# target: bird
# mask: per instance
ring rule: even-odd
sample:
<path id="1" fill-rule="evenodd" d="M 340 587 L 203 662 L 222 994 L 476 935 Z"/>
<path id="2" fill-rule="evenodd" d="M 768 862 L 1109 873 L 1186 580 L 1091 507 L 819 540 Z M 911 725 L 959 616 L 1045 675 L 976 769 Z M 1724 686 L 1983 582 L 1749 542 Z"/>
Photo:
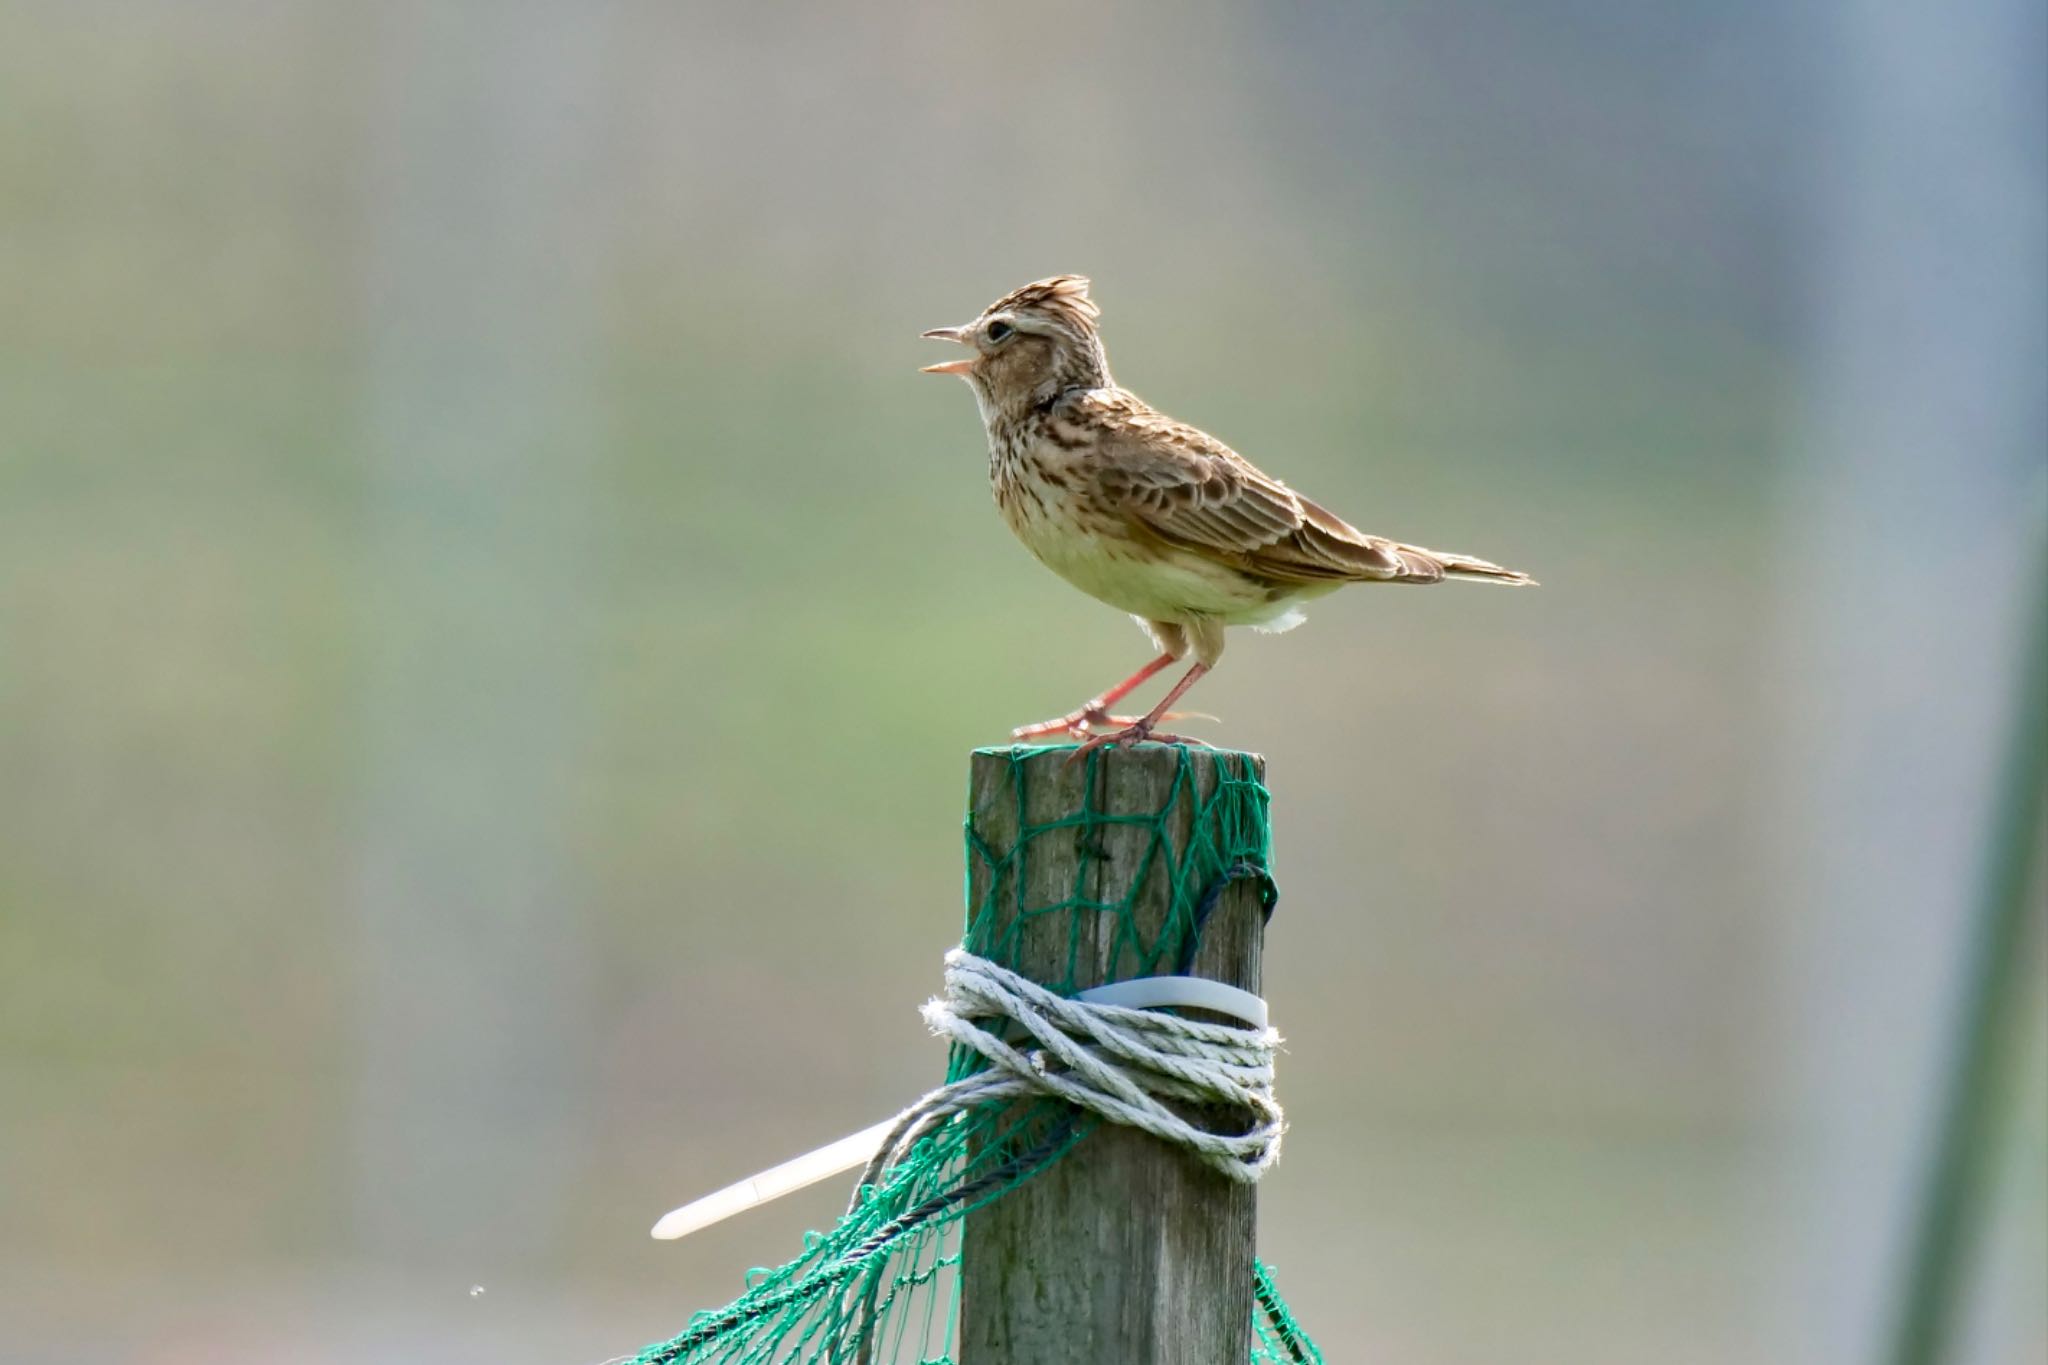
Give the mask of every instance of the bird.
<path id="1" fill-rule="evenodd" d="M 967 324 L 926 330 L 921 337 L 958 344 L 966 354 L 924 368 L 922 372 L 963 377 L 972 388 L 987 435 L 991 488 L 1003 521 L 1039 561 L 1086 594 L 1134 617 L 1158 653 L 1134 674 L 1064 715 L 1014 729 L 1015 742 L 1058 737 L 1080 741 L 1080 753 L 1143 742 L 1200 743 L 1159 729 L 1194 683 L 1217 666 L 1231 625 L 1277 634 L 1303 622 L 1303 604 L 1351 583 L 1432 584 L 1452 579 L 1531 587 L 1531 576 L 1470 555 L 1437 551 L 1361 531 L 1251 463 L 1219 439 L 1156 410 L 1112 378 L 1087 277 L 1059 274 L 1007 292 Z M 1112 715 L 1111 708 L 1150 678 L 1192 654 L 1193 663 L 1156 706 L 1140 717 Z"/>

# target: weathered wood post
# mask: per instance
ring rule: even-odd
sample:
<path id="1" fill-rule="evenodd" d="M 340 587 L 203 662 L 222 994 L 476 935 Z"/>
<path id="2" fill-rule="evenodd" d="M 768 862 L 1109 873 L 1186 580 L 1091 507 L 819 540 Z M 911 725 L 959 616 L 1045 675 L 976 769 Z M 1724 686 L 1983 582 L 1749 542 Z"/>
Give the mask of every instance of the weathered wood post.
<path id="1" fill-rule="evenodd" d="M 1255 1192 L 1141 1130 L 1101 1123 L 1061 1161 L 967 1217 L 960 1275 L 962 1365 L 1241 1365 L 1250 1355 L 1254 1280 Z M 1136 971 L 1131 941 L 1151 945 L 1186 926 L 1169 924 L 1173 886 L 1160 867 L 1154 824 L 1094 821 L 1038 834 L 1028 859 L 996 876 L 987 860 L 970 857 L 969 904 L 988 907 L 1006 951 L 1001 964 L 1040 982 L 1082 989 L 1135 975 L 1180 972 L 1177 960 Z M 1008 751 L 980 751 L 972 758 L 969 829 L 988 851 L 1003 858 L 1026 832 L 1091 809 L 1106 816 L 1149 816 L 1172 803 L 1165 825 L 1173 851 L 1188 848 L 1199 806 L 1227 773 L 1263 780 L 1263 760 L 1254 755 L 1147 745 L 1068 765 L 1068 751 L 1051 750 L 1024 758 L 1021 784 Z M 1260 880 L 1220 878 L 1191 960 L 1190 972 L 1258 993 L 1264 916 Z M 1015 918 L 1024 910 L 1077 898 L 1114 906 L 1136 886 L 1129 916 L 1066 912 Z"/>

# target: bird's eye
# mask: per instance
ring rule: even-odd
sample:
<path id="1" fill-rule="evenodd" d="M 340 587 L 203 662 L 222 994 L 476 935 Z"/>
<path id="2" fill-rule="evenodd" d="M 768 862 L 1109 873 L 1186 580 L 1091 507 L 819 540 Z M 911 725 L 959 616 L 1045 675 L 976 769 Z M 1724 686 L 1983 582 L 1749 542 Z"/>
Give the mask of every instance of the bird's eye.
<path id="1" fill-rule="evenodd" d="M 1015 331 L 1012 325 L 1002 321 L 993 321 L 987 325 L 986 334 L 989 344 L 999 344 L 1008 339 Z"/>

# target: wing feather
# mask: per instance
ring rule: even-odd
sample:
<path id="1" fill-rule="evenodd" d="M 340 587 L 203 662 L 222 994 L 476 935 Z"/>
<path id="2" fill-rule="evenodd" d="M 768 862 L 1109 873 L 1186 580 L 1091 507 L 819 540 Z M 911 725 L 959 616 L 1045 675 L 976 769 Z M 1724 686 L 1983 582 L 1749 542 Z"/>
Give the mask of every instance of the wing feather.
<path id="1" fill-rule="evenodd" d="M 1104 503 L 1121 511 L 1135 526 L 1170 544 L 1215 558 L 1273 582 L 1310 584 L 1360 579 L 1439 578 L 1442 566 L 1407 561 L 1392 541 L 1365 534 L 1260 470 L 1218 440 L 1119 394 L 1120 401 L 1100 401 L 1088 417 L 1101 435 L 1091 468 Z"/>

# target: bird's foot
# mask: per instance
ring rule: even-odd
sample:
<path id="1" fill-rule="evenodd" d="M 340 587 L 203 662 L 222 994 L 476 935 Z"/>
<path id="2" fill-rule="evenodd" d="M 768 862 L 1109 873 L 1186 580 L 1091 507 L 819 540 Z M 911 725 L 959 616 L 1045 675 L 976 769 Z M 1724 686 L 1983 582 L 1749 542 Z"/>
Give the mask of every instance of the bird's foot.
<path id="1" fill-rule="evenodd" d="M 1068 765 L 1099 749 L 1113 749 L 1121 745 L 1133 746 L 1147 741 L 1165 744 L 1191 744 L 1210 749 L 1214 746 L 1198 738 L 1159 731 L 1153 728 L 1157 722 L 1148 716 L 1112 733 L 1088 735 L 1067 759 Z M 1157 719 L 1162 721 L 1176 718 L 1176 713 L 1167 713 Z"/>
<path id="2" fill-rule="evenodd" d="M 1021 742 L 1050 737 L 1088 740 L 1107 728 L 1127 729 L 1140 723 L 1143 718 L 1112 715 L 1099 703 L 1091 702 L 1065 716 L 1015 728 L 1012 733 L 1013 741 Z"/>
<path id="3" fill-rule="evenodd" d="M 1142 728 L 1162 722 L 1194 718 L 1214 721 L 1218 718 L 1206 713 L 1171 711 L 1157 717 L 1119 716 L 1109 713 L 1101 706 L 1092 702 L 1068 715 L 1013 729 L 1012 741 L 1021 742 L 1056 736 L 1085 742 L 1105 737 L 1104 731 L 1113 730 L 1120 739 Z M 1178 736 L 1152 736 L 1170 742 L 1182 742 Z M 1191 743 L 1203 743 L 1198 740 L 1185 740 Z"/>

